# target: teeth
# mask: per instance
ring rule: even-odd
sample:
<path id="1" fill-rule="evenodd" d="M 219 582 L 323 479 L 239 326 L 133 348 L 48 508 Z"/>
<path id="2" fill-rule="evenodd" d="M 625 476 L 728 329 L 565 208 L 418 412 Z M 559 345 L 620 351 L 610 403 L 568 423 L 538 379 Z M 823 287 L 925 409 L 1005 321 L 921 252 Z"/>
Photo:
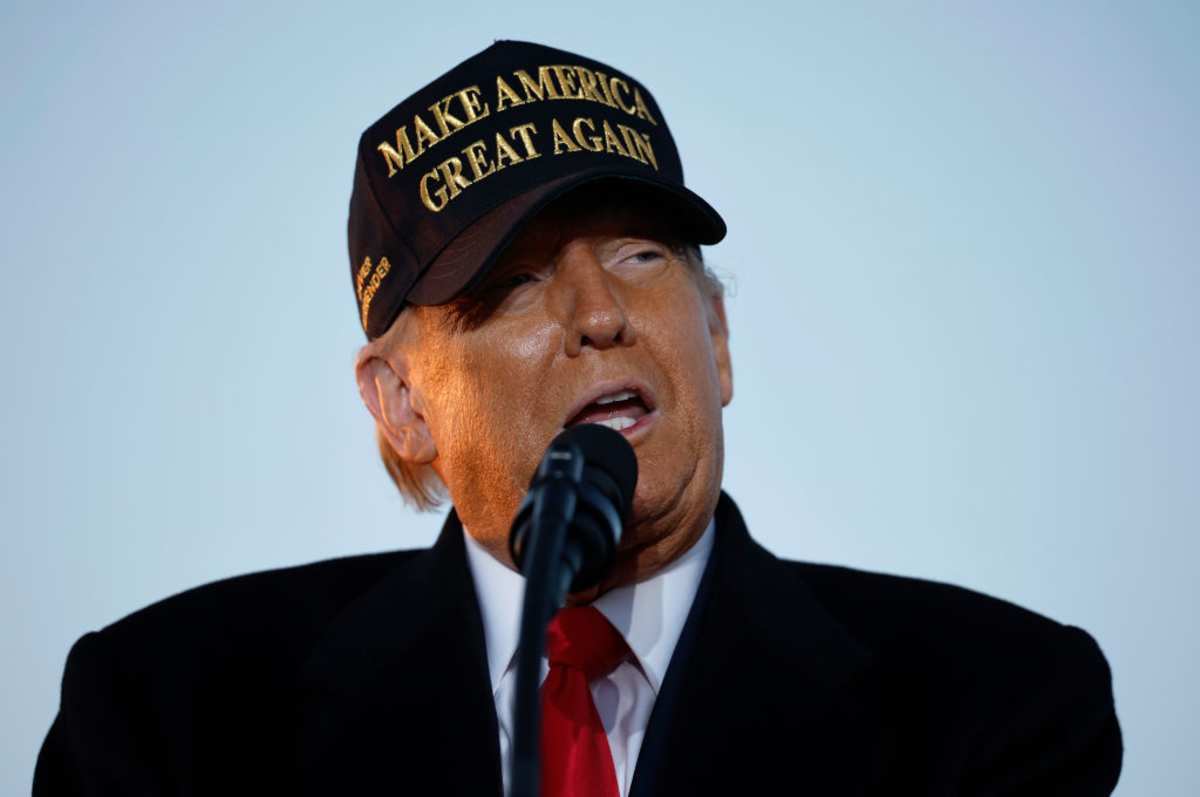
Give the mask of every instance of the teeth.
<path id="1" fill-rule="evenodd" d="M 596 422 L 600 425 L 605 426 L 616 431 L 620 431 L 632 426 L 637 422 L 635 419 L 623 416 L 619 416 Z"/>
<path id="2" fill-rule="evenodd" d="M 601 397 L 594 402 L 601 405 L 634 398 L 636 394 L 633 391 L 625 390 L 620 392 Z"/>

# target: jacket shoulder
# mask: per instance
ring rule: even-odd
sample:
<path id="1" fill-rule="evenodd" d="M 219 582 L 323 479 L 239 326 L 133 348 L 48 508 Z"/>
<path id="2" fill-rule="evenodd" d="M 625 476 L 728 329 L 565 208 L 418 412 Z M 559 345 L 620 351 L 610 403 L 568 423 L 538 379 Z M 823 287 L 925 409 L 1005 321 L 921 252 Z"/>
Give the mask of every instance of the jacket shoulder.
<path id="1" fill-rule="evenodd" d="M 963 664 L 976 659 L 980 665 L 1001 666 L 1017 675 L 1023 668 L 1086 671 L 1108 680 L 1107 664 L 1094 639 L 1082 629 L 1067 625 L 1006 600 L 947 583 L 822 564 L 786 562 L 828 612 L 869 647 L 885 649 L 903 645 L 909 651 Z"/>
<path id="2" fill-rule="evenodd" d="M 1011 602 L 956 585 L 919 578 L 887 574 L 834 565 L 789 561 L 785 564 L 803 581 L 827 610 L 849 627 L 872 638 L 884 640 L 894 634 L 921 634 L 936 630 L 941 637 L 950 630 L 972 634 L 1056 635 L 1066 627 L 1049 618 Z"/>
<path id="3" fill-rule="evenodd" d="M 355 555 L 242 574 L 195 586 L 155 602 L 124 617 L 103 629 L 107 633 L 131 633 L 147 625 L 181 619 L 186 615 L 233 612 L 242 617 L 273 613 L 282 608 L 320 612 L 322 608 L 333 609 L 352 600 L 367 590 L 388 572 L 424 549 Z"/>
<path id="4" fill-rule="evenodd" d="M 103 648 L 122 661 L 129 671 L 163 674 L 172 671 L 232 668 L 273 669 L 275 664 L 301 654 L 328 623 L 347 606 L 423 549 L 352 556 L 240 575 L 194 587 L 144 607 L 84 638 L 94 648 Z"/>
<path id="5" fill-rule="evenodd" d="M 1110 667 L 1094 638 L 1081 628 L 1066 625 L 1005 600 L 951 584 L 827 565 L 790 562 L 786 563 L 826 610 L 863 644 L 872 649 L 892 684 L 915 699 L 924 713 L 939 716 L 946 726 L 961 729 L 961 743 L 970 745 L 972 762 L 965 779 L 999 777 L 1015 789 L 1022 783 L 1052 782 L 1062 787 L 1057 793 L 1109 793 L 1119 774 L 1123 745 L 1114 707 Z M 1023 755 L 1030 750 L 1041 751 L 1035 759 Z"/>
<path id="6" fill-rule="evenodd" d="M 193 748 L 225 763 L 208 771 L 212 777 L 253 765 L 253 758 L 279 754 L 279 722 L 288 716 L 294 674 L 310 653 L 313 644 L 341 613 L 387 578 L 404 577 L 404 568 L 421 550 L 355 556 L 242 575 L 192 588 L 150 605 L 78 640 L 70 651 L 63 676 L 60 709 L 37 759 L 34 794 L 84 793 L 143 794 L 167 793 Z"/>

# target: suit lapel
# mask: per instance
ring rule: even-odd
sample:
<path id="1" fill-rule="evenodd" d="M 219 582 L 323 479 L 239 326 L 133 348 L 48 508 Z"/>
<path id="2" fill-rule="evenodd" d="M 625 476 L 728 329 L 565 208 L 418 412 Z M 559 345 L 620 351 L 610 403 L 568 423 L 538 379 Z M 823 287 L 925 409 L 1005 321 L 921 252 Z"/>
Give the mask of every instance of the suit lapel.
<path id="1" fill-rule="evenodd" d="M 301 794 L 392 793 L 489 795 L 501 793 L 497 722 L 486 662 L 482 625 L 457 516 L 451 512 L 434 547 L 411 556 L 370 592 L 342 612 L 316 647 L 297 681 L 297 749 L 303 781 L 297 785 Z"/>
<path id="2" fill-rule="evenodd" d="M 716 512 L 717 541 L 653 710 L 632 783 L 631 797 L 647 797 L 658 794 L 774 793 L 780 784 L 801 783 L 813 793 L 852 793 L 868 787 L 885 746 L 872 715 L 878 710 L 870 653 L 821 607 L 793 569 L 753 542 L 733 501 L 723 492 Z"/>
<path id="3" fill-rule="evenodd" d="M 641 749 L 630 795 L 766 793 L 792 781 L 815 793 L 855 794 L 870 789 L 890 745 L 878 730 L 887 725 L 878 714 L 882 701 L 871 655 L 815 599 L 791 566 L 776 559 L 751 539 L 733 501 L 723 492 L 716 512 L 717 539 L 691 611 L 658 695 Z M 293 789 L 299 794 L 378 793 L 498 795 L 502 789 L 497 724 L 487 667 L 482 626 L 457 516 L 451 511 L 435 547 L 412 555 L 370 592 L 347 607 L 316 646 L 296 682 L 296 747 L 302 780 Z"/>

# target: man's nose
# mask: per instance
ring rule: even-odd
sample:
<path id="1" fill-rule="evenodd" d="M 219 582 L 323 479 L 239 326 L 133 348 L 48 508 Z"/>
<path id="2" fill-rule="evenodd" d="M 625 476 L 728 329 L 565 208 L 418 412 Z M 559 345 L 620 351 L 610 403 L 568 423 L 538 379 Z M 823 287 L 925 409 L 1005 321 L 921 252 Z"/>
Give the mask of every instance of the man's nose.
<path id="1" fill-rule="evenodd" d="M 561 256 L 556 280 L 566 331 L 565 349 L 568 356 L 578 356 L 587 346 L 602 350 L 621 345 L 632 345 L 635 335 L 622 302 L 622 293 L 617 278 L 606 269 L 587 245 L 567 245 Z"/>

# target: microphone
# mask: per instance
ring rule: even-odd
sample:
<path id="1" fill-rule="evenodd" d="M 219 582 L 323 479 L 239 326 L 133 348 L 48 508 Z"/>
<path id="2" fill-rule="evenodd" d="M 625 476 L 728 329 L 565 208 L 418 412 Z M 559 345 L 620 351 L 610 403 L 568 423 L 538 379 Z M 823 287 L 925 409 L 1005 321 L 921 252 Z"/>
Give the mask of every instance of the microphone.
<path id="1" fill-rule="evenodd" d="M 518 643 L 514 709 L 514 730 L 510 764 L 509 797 L 538 797 L 540 788 L 540 666 L 544 650 L 546 626 L 553 615 L 564 604 L 567 594 L 597 585 L 612 567 L 623 530 L 623 519 L 630 512 L 637 481 L 637 460 L 632 447 L 620 433 L 601 425 L 586 424 L 566 429 L 553 440 L 542 459 L 513 522 L 508 545 L 514 562 L 527 578 Z"/>
<path id="2" fill-rule="evenodd" d="M 522 573 L 529 577 L 532 557 L 527 557 L 532 530 L 549 524 L 562 525 L 566 532 L 560 557 L 563 568 L 570 573 L 569 592 L 576 592 L 597 585 L 612 565 L 623 528 L 622 520 L 630 511 L 638 477 L 637 460 L 632 447 L 619 432 L 597 424 L 584 424 L 563 431 L 552 441 L 540 463 L 514 521 L 509 540 L 511 557 Z"/>

